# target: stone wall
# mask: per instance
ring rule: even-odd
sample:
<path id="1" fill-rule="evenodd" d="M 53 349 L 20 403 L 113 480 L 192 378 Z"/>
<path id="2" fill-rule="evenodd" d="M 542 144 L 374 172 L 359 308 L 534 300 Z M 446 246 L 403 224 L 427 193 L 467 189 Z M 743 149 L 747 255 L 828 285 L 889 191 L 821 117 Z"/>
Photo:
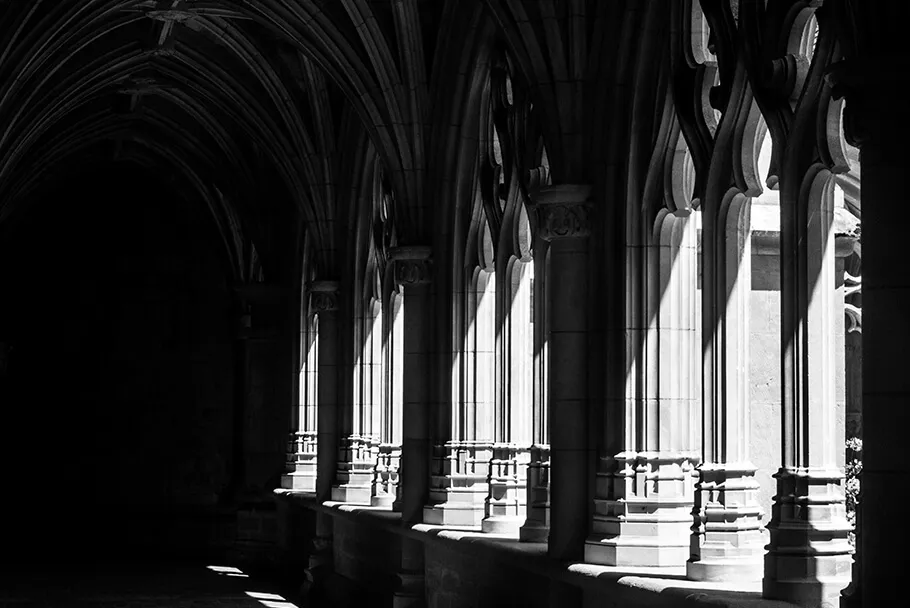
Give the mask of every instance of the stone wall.
<path id="1" fill-rule="evenodd" d="M 298 587 L 305 579 L 314 579 L 302 586 L 301 604 L 326 602 L 341 608 L 353 608 L 366 605 L 384 608 L 541 608 L 552 605 L 579 608 L 732 608 L 748 606 L 755 608 L 793 608 L 793 604 L 761 599 L 761 583 L 702 583 L 685 580 L 684 571 L 677 569 L 622 568 L 560 562 L 547 557 L 546 543 L 525 543 L 480 532 L 446 530 L 423 524 L 408 528 L 400 524 L 400 516 L 380 509 L 332 503 L 318 503 L 312 495 L 280 492 L 278 500 L 284 559 L 299 566 L 284 569 L 285 584 Z M 424 565 L 410 574 L 410 589 L 418 591 L 415 597 L 402 592 L 399 577 L 403 542 L 416 547 Z M 310 560 L 316 546 L 329 555 L 330 568 L 313 567 L 322 560 Z M 317 517 L 328 521 L 328 535 L 314 543 Z"/>

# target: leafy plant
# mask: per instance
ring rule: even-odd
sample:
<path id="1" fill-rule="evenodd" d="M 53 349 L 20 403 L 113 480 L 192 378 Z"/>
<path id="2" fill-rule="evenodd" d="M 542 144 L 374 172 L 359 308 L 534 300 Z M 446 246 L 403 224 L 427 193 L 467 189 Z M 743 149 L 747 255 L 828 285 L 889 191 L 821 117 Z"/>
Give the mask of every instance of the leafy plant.
<path id="1" fill-rule="evenodd" d="M 860 499 L 860 482 L 862 470 L 862 438 L 852 437 L 846 441 L 847 455 L 845 469 L 845 490 L 847 517 L 850 523 L 854 528 L 854 532 L 849 533 L 849 542 L 855 547 L 856 512 Z"/>

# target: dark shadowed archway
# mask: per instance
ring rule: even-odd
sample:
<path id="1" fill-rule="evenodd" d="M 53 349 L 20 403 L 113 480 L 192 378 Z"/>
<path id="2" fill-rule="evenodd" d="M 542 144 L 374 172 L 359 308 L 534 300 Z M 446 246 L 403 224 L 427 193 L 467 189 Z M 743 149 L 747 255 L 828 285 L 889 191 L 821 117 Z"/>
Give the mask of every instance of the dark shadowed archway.
<path id="1" fill-rule="evenodd" d="M 183 197 L 155 174 L 129 165 L 115 164 L 47 185 L 18 220 L 14 236 L 3 240 L 0 267 L 4 289 L 0 331 L 10 346 L 3 412 L 4 480 L 17 490 L 5 506 L 19 523 L 13 530 L 13 543 L 40 553 L 53 545 L 55 553 L 107 545 L 162 545 L 162 520 L 217 510 L 230 479 L 232 464 L 232 341 L 230 271 L 211 218 L 203 207 Z M 181 545 L 205 545 L 205 529 L 183 530 Z"/>

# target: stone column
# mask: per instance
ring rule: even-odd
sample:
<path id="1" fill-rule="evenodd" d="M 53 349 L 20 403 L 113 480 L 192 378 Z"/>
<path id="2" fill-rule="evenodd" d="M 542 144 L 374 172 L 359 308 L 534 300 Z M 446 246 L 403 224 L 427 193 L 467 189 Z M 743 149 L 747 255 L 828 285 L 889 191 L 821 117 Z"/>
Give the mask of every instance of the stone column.
<path id="1" fill-rule="evenodd" d="M 842 469 L 838 467 L 838 454 L 843 452 L 843 436 L 836 432 L 836 325 L 843 322 L 837 314 L 835 281 L 834 178 L 825 171 L 805 176 L 781 174 L 781 239 L 782 389 L 782 466 L 776 474 L 777 484 L 769 527 L 770 541 L 765 561 L 763 595 L 809 607 L 835 606 L 842 589 L 850 582 L 851 550 L 848 540 L 850 529 L 846 516 Z"/>
<path id="2" fill-rule="evenodd" d="M 465 282 L 466 288 L 464 317 L 467 323 L 457 325 L 456 332 L 462 332 L 463 342 L 456 350 L 455 374 L 462 373 L 451 412 L 449 438 L 444 445 L 435 447 L 433 473 L 431 479 L 430 502 L 424 510 L 424 523 L 474 529 L 482 526 L 489 487 L 490 466 L 493 455 L 493 424 L 496 378 L 495 341 L 494 274 L 477 268 Z"/>
<path id="3" fill-rule="evenodd" d="M 720 219 L 705 218 L 714 224 L 704 230 L 703 251 L 706 258 L 711 257 L 714 273 L 705 273 L 703 310 L 705 339 L 710 346 L 704 371 L 703 463 L 699 468 L 700 477 L 696 495 L 697 520 L 692 537 L 691 557 L 687 564 L 687 577 L 696 580 L 714 581 L 733 580 L 756 581 L 762 577 L 764 546 L 761 531 L 762 510 L 757 497 L 760 485 L 755 478 L 756 469 L 749 456 L 751 416 L 750 407 L 750 316 L 749 303 L 752 283 L 750 214 L 752 201 L 740 193 L 721 204 Z"/>
<path id="4" fill-rule="evenodd" d="M 383 297 L 381 326 L 379 338 L 374 344 L 374 389 L 380 397 L 374 412 L 375 437 L 378 441 L 371 502 L 372 506 L 389 506 L 396 511 L 402 510 L 399 492 L 399 475 L 402 445 L 402 400 L 403 369 L 404 313 L 402 303 L 403 297 L 396 287 Z M 394 281 L 394 266 L 389 273 Z"/>
<path id="5" fill-rule="evenodd" d="M 402 375 L 403 425 L 399 491 L 403 526 L 409 527 L 422 522 L 424 509 L 429 497 L 429 420 L 431 355 L 432 313 L 430 292 L 432 248 L 412 246 L 395 248 L 390 251 L 390 259 L 394 267 L 394 276 L 403 298 L 404 330 L 403 366 Z M 403 538 L 399 574 L 401 584 L 393 599 L 393 607 L 398 608 L 422 606 L 424 601 L 424 548 L 421 542 Z"/>
<path id="6" fill-rule="evenodd" d="M 366 344 L 365 317 L 362 305 L 355 303 L 354 307 L 356 311 L 354 320 L 353 339 L 349 347 L 354 349 L 351 364 L 345 367 L 346 382 L 352 387 L 350 403 L 341 406 L 339 418 L 339 430 L 342 435 L 338 449 L 338 468 L 336 474 L 336 482 L 332 490 L 332 500 L 346 503 L 370 505 L 372 501 L 376 457 L 369 432 L 369 425 L 366 421 L 372 418 L 370 392 L 364 390 L 364 382 L 370 380 L 368 366 L 364 364 L 365 358 L 371 354 L 370 345 Z"/>
<path id="7" fill-rule="evenodd" d="M 497 348 L 501 365 L 493 383 L 497 388 L 494 404 L 494 441 L 492 458 L 490 462 L 489 487 L 481 529 L 485 532 L 518 536 L 520 529 L 527 519 L 528 478 L 536 410 L 534 406 L 535 380 L 534 352 L 536 327 L 532 313 L 534 273 L 533 259 L 526 262 L 513 259 L 498 264 L 497 293 L 504 297 L 497 297 Z"/>
<path id="8" fill-rule="evenodd" d="M 530 450 L 526 487 L 527 491 L 527 517 L 519 532 L 520 540 L 528 542 L 546 542 L 549 532 L 550 511 L 549 480 L 550 451 L 549 446 L 549 404 L 548 387 L 549 359 L 549 333 L 550 319 L 548 303 L 550 299 L 549 280 L 549 243 L 536 235 L 534 262 L 535 266 L 534 305 L 534 382 L 533 443 Z"/>
<path id="9" fill-rule="evenodd" d="M 228 493 L 234 501 L 243 501 L 247 488 L 247 458 L 245 421 L 248 415 L 248 406 L 247 399 L 249 379 L 249 361 L 248 334 L 252 324 L 251 308 L 242 298 L 238 298 L 237 303 L 238 308 L 236 332 L 233 343 L 232 362 L 233 366 L 232 451 L 232 467 L 230 484 Z"/>
<path id="10" fill-rule="evenodd" d="M 234 497 L 241 502 L 257 501 L 270 496 L 268 485 L 286 448 L 278 437 L 287 435 L 288 419 L 283 404 L 288 404 L 292 393 L 290 384 L 286 382 L 288 370 L 292 368 L 290 345 L 287 324 L 286 292 L 277 285 L 256 283 L 235 286 L 235 292 L 243 312 L 240 317 L 236 345 L 236 386 L 235 435 L 239 457 L 234 464 L 238 465 Z"/>
<path id="11" fill-rule="evenodd" d="M 390 260 L 394 267 L 394 276 L 403 296 L 404 330 L 403 360 L 398 364 L 403 365 L 402 381 L 403 419 L 402 456 L 399 491 L 403 521 L 407 526 L 422 522 L 422 510 L 427 498 L 429 473 L 429 422 L 427 408 L 430 398 L 430 351 L 431 325 L 430 290 L 431 250 L 427 247 L 399 247 L 390 250 Z"/>
<path id="12" fill-rule="evenodd" d="M 676 215 L 662 211 L 648 224 L 647 237 L 639 242 L 633 233 L 627 246 L 626 339 L 627 369 L 622 429 L 610 429 L 613 435 L 621 437 L 619 450 L 610 449 L 598 473 L 592 533 L 585 547 L 585 561 L 614 566 L 682 567 L 688 557 L 696 466 L 698 462 L 696 419 L 699 383 L 695 372 L 699 353 L 696 306 L 697 264 L 697 216 L 690 213 Z"/>
<path id="13" fill-rule="evenodd" d="M 906 228 L 904 199 L 907 195 L 906 145 L 910 138 L 910 124 L 905 120 L 906 100 L 902 87 L 910 66 L 903 29 L 910 19 L 910 6 L 901 2 L 859 4 L 857 10 L 865 13 L 867 45 L 860 59 L 849 62 L 836 75 L 838 84 L 846 89 L 845 132 L 860 149 L 863 212 L 862 219 L 862 416 L 863 447 L 858 541 L 861 564 L 859 591 L 862 607 L 896 606 L 906 602 L 906 551 L 910 544 L 910 529 L 904 523 L 910 495 L 910 459 L 906 454 L 906 434 L 910 424 L 910 377 L 905 366 L 910 335 L 910 277 L 906 264 Z"/>
<path id="14" fill-rule="evenodd" d="M 299 369 L 297 374 L 298 388 L 297 400 L 298 404 L 292 417 L 292 427 L 288 450 L 287 472 L 281 477 L 281 488 L 305 492 L 315 492 L 317 472 L 317 385 L 318 378 L 317 367 L 318 344 L 315 318 L 308 313 L 302 321 Z"/>
<path id="15" fill-rule="evenodd" d="M 316 492 L 317 498 L 323 501 L 330 499 L 332 487 L 337 466 L 339 387 L 341 367 L 341 353 L 339 341 L 339 283 L 334 281 L 315 281 L 310 284 L 310 308 L 316 316 L 318 339 L 317 368 L 318 372 L 317 409 L 318 446 Z"/>
<path id="16" fill-rule="evenodd" d="M 559 185 L 545 188 L 533 194 L 541 237 L 549 241 L 550 281 L 549 388 L 550 415 L 550 524 L 548 547 L 550 557 L 560 560 L 581 560 L 584 554 L 585 540 L 588 529 L 588 477 L 591 472 L 591 451 L 588 445 L 588 397 L 587 392 L 589 283 L 588 262 L 591 205 L 589 185 Z"/>

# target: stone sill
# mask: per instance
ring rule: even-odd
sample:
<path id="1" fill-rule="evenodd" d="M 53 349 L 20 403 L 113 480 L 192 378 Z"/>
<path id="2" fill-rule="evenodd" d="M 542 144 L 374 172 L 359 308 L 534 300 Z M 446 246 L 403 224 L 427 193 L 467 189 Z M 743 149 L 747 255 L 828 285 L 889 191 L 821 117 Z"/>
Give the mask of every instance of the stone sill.
<path id="1" fill-rule="evenodd" d="M 685 579 L 685 568 L 622 568 L 580 563 L 559 562 L 548 558 L 546 543 L 521 542 L 514 537 L 419 523 L 409 528 L 402 526 L 400 513 L 392 512 L 389 507 L 370 507 L 332 501 L 319 502 L 314 494 L 276 488 L 276 496 L 300 507 L 347 519 L 429 544 L 433 543 L 469 556 L 484 553 L 537 575 L 572 585 L 595 595 L 606 597 L 620 606 L 682 608 L 688 607 L 737 608 L 796 608 L 794 604 L 761 598 L 761 583 L 709 583 L 692 581 Z"/>

